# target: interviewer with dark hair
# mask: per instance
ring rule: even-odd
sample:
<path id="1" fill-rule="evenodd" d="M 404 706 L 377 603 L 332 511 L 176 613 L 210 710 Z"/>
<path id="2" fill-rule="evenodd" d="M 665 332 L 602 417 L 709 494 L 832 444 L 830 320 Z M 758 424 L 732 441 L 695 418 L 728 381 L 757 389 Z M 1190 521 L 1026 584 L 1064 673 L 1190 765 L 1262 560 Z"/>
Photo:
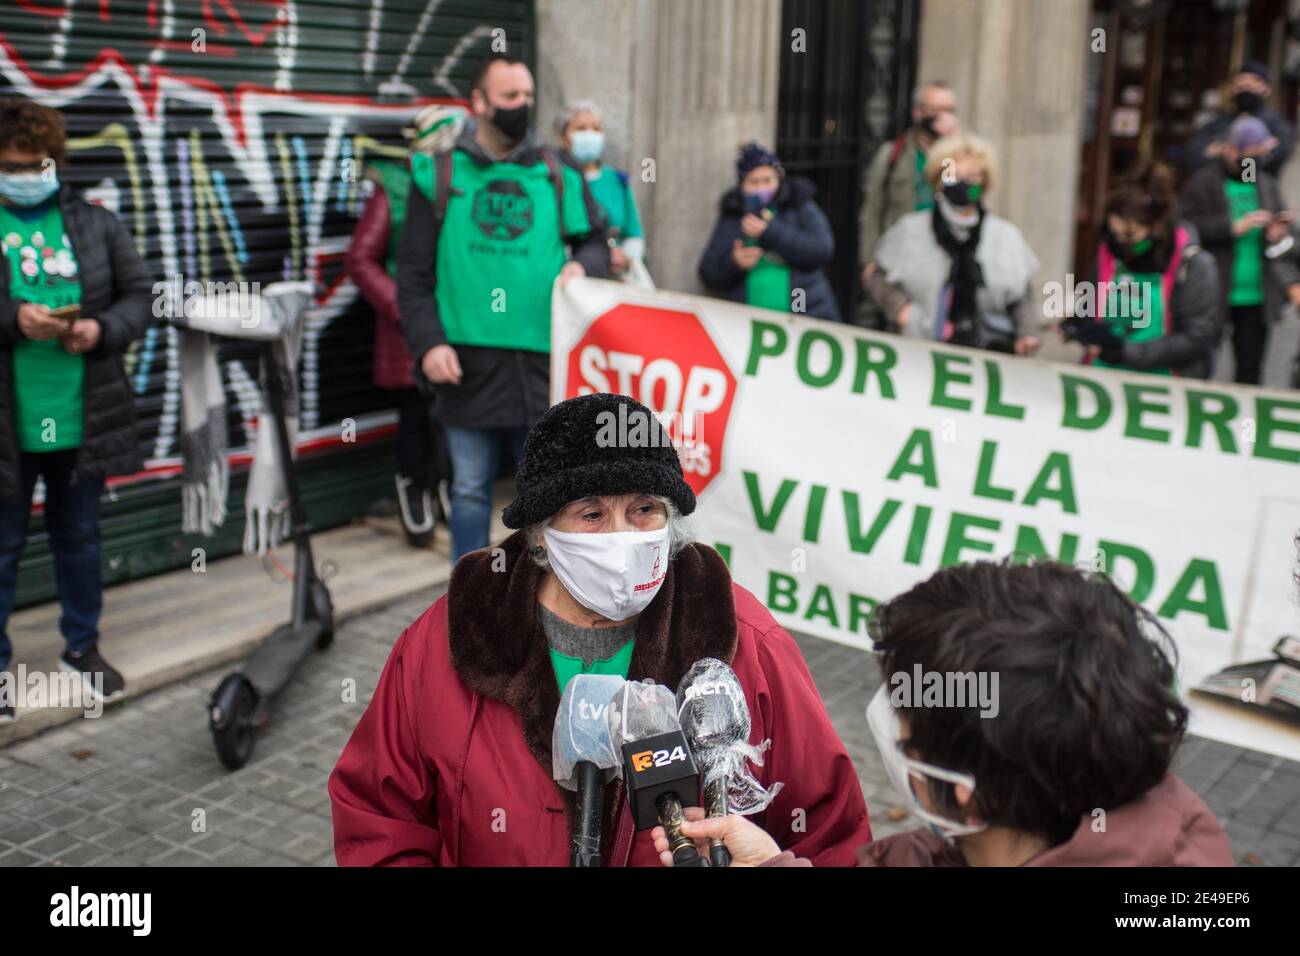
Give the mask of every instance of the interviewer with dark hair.
<path id="1" fill-rule="evenodd" d="M 1136 605 L 1106 578 L 1047 561 L 1026 565 L 980 562 L 945 569 L 879 608 L 872 625 L 886 681 L 866 712 L 887 770 L 905 802 L 928 826 L 859 847 L 858 862 L 865 866 L 1232 866 L 1231 850 L 1223 830 L 1203 801 L 1168 769 L 1187 725 L 1187 711 L 1178 698 L 1169 639 L 1150 613 Z M 897 709 L 891 701 L 891 675 L 910 674 L 997 674 L 997 706 L 922 706 L 913 698 Z M 788 852 L 780 853 L 767 835 L 739 815 L 700 822 L 694 810 L 685 831 L 695 839 L 722 837 L 737 865 L 809 865 Z M 656 847 L 670 864 L 661 830 L 655 830 Z"/>

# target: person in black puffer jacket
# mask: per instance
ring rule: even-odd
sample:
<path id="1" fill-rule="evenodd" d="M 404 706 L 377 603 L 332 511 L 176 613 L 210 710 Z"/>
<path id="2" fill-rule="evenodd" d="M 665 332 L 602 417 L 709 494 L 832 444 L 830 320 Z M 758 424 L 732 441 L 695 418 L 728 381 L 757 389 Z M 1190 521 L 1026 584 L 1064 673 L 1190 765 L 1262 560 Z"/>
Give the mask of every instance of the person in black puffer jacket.
<path id="1" fill-rule="evenodd" d="M 737 162 L 738 185 L 722 195 L 719 218 L 698 266 L 700 278 L 710 290 L 721 297 L 759 307 L 837 321 L 841 315 L 824 269 L 834 257 L 835 240 L 827 218 L 814 201 L 815 185 L 801 177 L 787 177 L 776 154 L 752 141 L 741 148 Z"/>
<path id="2" fill-rule="evenodd" d="M 0 346 L 0 673 L 8 669 L 13 651 L 4 628 L 14 607 L 18 562 L 25 542 L 33 492 L 38 476 L 45 481 L 44 515 L 62 608 L 60 628 L 67 645 L 60 664 L 84 677 L 88 692 L 104 701 L 122 694 L 125 682 L 98 652 L 98 624 L 102 603 L 98 510 L 100 494 L 107 476 L 138 471 L 142 466 L 133 395 L 122 365 L 123 352 L 152 322 L 153 285 L 130 234 L 114 214 L 75 195 L 57 176 L 67 160 L 63 119 L 60 113 L 19 96 L 0 100 Z M 14 717 L 12 697 L 0 694 L 0 720 Z M 58 313 L 78 307 L 78 317 Z"/>

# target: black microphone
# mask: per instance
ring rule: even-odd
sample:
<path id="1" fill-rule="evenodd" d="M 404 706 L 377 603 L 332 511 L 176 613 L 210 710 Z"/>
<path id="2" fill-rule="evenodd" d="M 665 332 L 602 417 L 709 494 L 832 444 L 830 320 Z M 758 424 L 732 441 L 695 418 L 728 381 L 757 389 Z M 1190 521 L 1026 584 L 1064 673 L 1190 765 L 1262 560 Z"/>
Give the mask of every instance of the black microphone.
<path id="1" fill-rule="evenodd" d="M 571 679 L 563 692 L 554 727 L 552 746 L 553 776 L 560 786 L 576 791 L 576 823 L 571 839 L 570 867 L 598 867 L 602 864 L 600 848 L 605 784 L 621 770 L 619 753 L 610 736 L 608 717 L 611 700 L 626 683 L 623 678 L 612 675 L 578 674 Z"/>
<path id="2" fill-rule="evenodd" d="M 682 832 L 684 794 L 693 802 L 699 791 L 699 773 L 687 741 L 678 721 L 674 696 L 666 686 L 646 682 L 627 682 L 613 700 L 609 714 L 611 738 L 620 745 L 623 761 L 623 775 L 629 807 L 637 830 L 649 829 L 657 823 L 665 828 L 675 866 L 709 866 L 708 860 L 699 854 L 692 840 Z"/>
<path id="3" fill-rule="evenodd" d="M 743 691 L 732 668 L 718 659 L 706 658 L 698 661 L 688 669 L 678 687 L 676 698 L 680 723 L 698 763 L 703 777 L 704 808 L 708 817 L 722 817 L 728 814 L 728 793 L 734 762 L 745 759 L 737 750 L 737 744 L 746 744 L 750 731 L 750 718 Z M 713 866 L 730 866 L 730 855 L 722 839 L 714 838 L 710 844 L 710 856 Z"/>

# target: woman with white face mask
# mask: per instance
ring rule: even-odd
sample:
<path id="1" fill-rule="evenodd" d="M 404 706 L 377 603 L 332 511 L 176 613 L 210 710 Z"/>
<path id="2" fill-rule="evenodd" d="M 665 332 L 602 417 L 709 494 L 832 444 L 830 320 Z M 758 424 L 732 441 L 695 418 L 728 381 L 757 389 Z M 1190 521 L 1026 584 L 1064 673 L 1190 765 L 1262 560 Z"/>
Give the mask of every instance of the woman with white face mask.
<path id="1" fill-rule="evenodd" d="M 690 542 L 683 520 L 697 505 L 670 437 L 650 409 L 625 396 L 597 394 L 572 398 L 549 409 L 528 434 L 517 476 L 517 495 L 501 517 L 515 533 L 498 546 L 468 553 L 455 567 L 446 594 L 400 636 L 370 704 L 330 778 L 337 862 L 342 865 L 565 865 L 569 859 L 573 795 L 553 781 L 552 738 L 562 691 L 577 674 L 604 674 L 676 688 L 692 663 L 711 656 L 732 665 L 752 716 L 749 742 L 773 741 L 755 775 L 765 789 L 784 783 L 763 812 L 754 815 L 779 847 L 826 865 L 847 865 L 870 831 L 860 785 L 796 645 L 754 596 L 731 580 L 726 561 L 710 547 Z M 660 862 L 649 830 L 636 831 L 619 780 L 606 787 L 601 852 L 607 866 L 655 866 Z"/>

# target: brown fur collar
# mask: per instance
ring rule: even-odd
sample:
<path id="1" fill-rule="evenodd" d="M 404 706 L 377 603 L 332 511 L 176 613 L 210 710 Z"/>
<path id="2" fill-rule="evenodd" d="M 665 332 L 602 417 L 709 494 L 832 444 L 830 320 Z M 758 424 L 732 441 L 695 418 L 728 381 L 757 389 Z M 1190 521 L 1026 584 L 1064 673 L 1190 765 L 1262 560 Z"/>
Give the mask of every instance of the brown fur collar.
<path id="1" fill-rule="evenodd" d="M 551 740 L 560 697 L 537 607 L 537 590 L 546 573 L 527 556 L 525 534 L 520 530 L 505 540 L 494 558 L 493 548 L 467 554 L 454 568 L 448 590 L 448 635 L 452 665 L 465 685 L 488 698 L 504 701 L 519 713 L 527 747 L 549 775 L 552 769 Z M 705 546 L 691 543 L 673 559 L 659 592 L 637 621 L 636 643 L 627 678 L 635 680 L 650 679 L 674 689 L 687 668 L 701 657 L 714 657 L 730 662 L 735 654 L 737 630 L 729 571 L 718 552 Z"/>

